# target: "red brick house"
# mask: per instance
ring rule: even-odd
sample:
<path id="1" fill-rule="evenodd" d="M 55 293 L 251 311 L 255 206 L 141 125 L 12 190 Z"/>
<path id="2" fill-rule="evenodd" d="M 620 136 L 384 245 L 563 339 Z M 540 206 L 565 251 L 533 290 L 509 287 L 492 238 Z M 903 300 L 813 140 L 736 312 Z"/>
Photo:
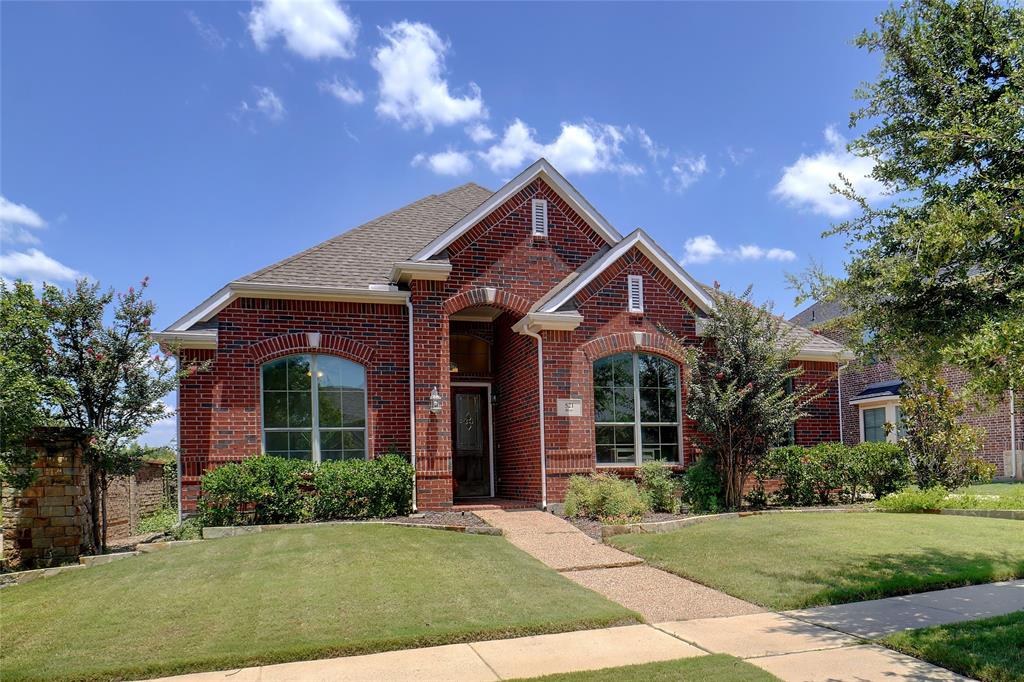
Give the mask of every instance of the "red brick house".
<path id="1" fill-rule="evenodd" d="M 898 424 L 901 415 L 899 406 L 902 381 L 891 361 L 867 358 L 841 366 L 843 429 L 843 443 L 854 444 L 865 441 L 884 440 L 895 441 L 897 430 L 886 430 L 885 424 Z M 999 402 L 984 409 L 972 407 L 964 421 L 985 431 L 979 456 L 996 467 L 998 477 L 1024 479 L 1024 453 L 1021 449 L 1021 440 L 1024 436 L 1024 421 L 1017 407 L 1018 397 L 1009 391 Z M 838 342 L 844 341 L 840 327 L 833 323 L 846 315 L 846 310 L 833 303 L 815 303 L 791 318 L 790 322 L 829 337 Z M 942 375 L 954 390 L 961 390 L 968 380 L 965 372 L 952 367 L 942 369 Z"/>
<path id="2" fill-rule="evenodd" d="M 155 337 L 162 343 L 177 344 L 184 359 L 212 359 L 211 368 L 181 381 L 178 419 L 184 511 L 194 508 L 201 473 L 219 464 L 264 452 L 315 460 L 371 457 L 391 451 L 411 453 L 416 473 L 416 505 L 422 509 L 444 509 L 463 499 L 503 498 L 541 505 L 562 500 L 569 475 L 601 469 L 629 474 L 643 461 L 656 458 L 683 466 L 694 460 L 693 445 L 700 437 L 685 416 L 686 391 L 680 376 L 684 356 L 660 329 L 667 328 L 689 343 L 701 343 L 702 321 L 714 305 L 707 291 L 641 229 L 623 236 L 543 158 L 494 193 L 471 183 L 420 200 L 230 283 Z M 805 343 L 798 359 L 806 371 L 799 381 L 815 382 L 827 391 L 795 429 L 795 442 L 808 444 L 840 438 L 837 364 L 848 353 L 839 344 L 795 326 L 792 330 Z"/>

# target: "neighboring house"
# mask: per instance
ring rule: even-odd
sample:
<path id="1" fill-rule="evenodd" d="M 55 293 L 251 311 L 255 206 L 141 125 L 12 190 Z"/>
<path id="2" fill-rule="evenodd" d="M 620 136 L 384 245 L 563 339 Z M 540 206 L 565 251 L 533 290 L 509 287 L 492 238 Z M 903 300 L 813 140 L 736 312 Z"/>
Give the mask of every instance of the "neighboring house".
<path id="1" fill-rule="evenodd" d="M 892 363 L 868 358 L 844 366 L 841 372 L 844 420 L 843 441 L 850 444 L 866 441 L 896 440 L 900 431 L 900 390 L 903 383 Z M 984 430 L 985 435 L 980 456 L 995 465 L 998 477 L 1022 477 L 1024 453 L 1021 449 L 1021 439 L 1024 435 L 1024 421 L 1019 413 L 1013 415 L 1016 401 L 1010 392 L 997 405 L 987 410 L 979 410 L 972 407 L 965 421 Z M 843 333 L 830 323 L 846 315 L 846 310 L 834 303 L 815 303 L 793 317 L 788 321 L 844 343 Z M 959 391 L 966 383 L 968 376 L 961 370 L 947 366 L 941 372 L 952 388 Z M 890 430 L 885 427 L 887 423 L 896 426 Z"/>
<path id="2" fill-rule="evenodd" d="M 201 473 L 222 463 L 264 452 L 315 460 L 373 457 L 390 451 L 411 454 L 416 474 L 416 505 L 422 509 L 449 509 L 455 501 L 495 497 L 543 505 L 563 499 L 569 476 L 603 469 L 630 476 L 644 460 L 664 460 L 681 466 L 692 462 L 700 435 L 685 415 L 686 394 L 680 376 L 685 357 L 663 328 L 690 344 L 701 344 L 701 322 L 713 307 L 711 295 L 641 229 L 623 236 L 543 158 L 494 193 L 471 183 L 423 199 L 232 282 L 155 337 L 167 347 L 178 343 L 183 360 L 212 360 L 211 368 L 181 380 L 178 417 L 183 510 L 194 509 Z M 806 372 L 797 382 L 813 382 L 825 391 L 795 428 L 795 441 L 806 445 L 840 438 L 837 363 L 850 354 L 841 345 L 797 327 L 789 328 L 805 342 L 798 360 Z"/>

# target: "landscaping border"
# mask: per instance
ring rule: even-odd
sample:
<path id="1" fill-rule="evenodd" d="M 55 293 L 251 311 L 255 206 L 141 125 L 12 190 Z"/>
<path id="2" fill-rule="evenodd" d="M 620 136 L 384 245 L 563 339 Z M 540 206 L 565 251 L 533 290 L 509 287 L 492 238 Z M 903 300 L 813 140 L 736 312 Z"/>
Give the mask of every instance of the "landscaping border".
<path id="1" fill-rule="evenodd" d="M 157 542 L 139 545 L 137 550 L 79 557 L 79 563 L 53 567 L 5 573 L 0 573 L 0 588 L 12 585 L 24 584 L 42 578 L 51 577 L 73 571 L 100 565 L 127 558 L 159 551 L 173 547 L 195 544 L 202 541 L 198 540 L 183 540 L 179 541 L 171 541 Z"/>
<path id="2" fill-rule="evenodd" d="M 981 509 L 953 509 L 943 508 L 943 509 L 923 511 L 918 513 L 925 513 L 947 515 L 993 518 L 1024 521 L 1024 510 L 1003 510 Z"/>
<path id="3" fill-rule="evenodd" d="M 466 526 L 388 521 L 368 521 L 335 521 L 239 526 L 218 526 L 204 527 L 202 531 L 204 540 L 216 539 L 283 530 L 290 530 L 321 526 L 336 525 L 388 525 L 400 527 L 450 531 L 481 535 L 498 536 L 504 535 L 502 530 L 491 526 Z"/>
<path id="4" fill-rule="evenodd" d="M 775 514 L 808 513 L 865 513 L 874 512 L 874 508 L 830 507 L 807 507 L 809 508 L 747 511 L 703 515 L 665 521 L 615 525 L 602 525 L 601 530 L 602 540 L 619 535 L 637 533 L 667 533 L 686 527 L 710 521 L 742 518 L 752 516 Z"/>

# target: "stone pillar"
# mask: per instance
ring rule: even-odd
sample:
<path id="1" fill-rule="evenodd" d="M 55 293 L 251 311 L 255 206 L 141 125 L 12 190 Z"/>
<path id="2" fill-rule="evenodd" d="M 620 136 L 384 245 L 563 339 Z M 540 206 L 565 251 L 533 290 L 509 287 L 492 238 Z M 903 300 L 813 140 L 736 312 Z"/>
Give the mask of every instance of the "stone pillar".
<path id="1" fill-rule="evenodd" d="M 13 569 L 40 568 L 76 562 L 79 556 L 88 553 L 90 532 L 88 476 L 82 462 L 82 451 L 75 434 L 66 430 L 44 429 L 28 445 L 39 454 L 33 466 L 37 474 L 35 481 L 25 489 L 19 490 L 4 486 L 2 492 L 3 558 L 5 565 Z"/>

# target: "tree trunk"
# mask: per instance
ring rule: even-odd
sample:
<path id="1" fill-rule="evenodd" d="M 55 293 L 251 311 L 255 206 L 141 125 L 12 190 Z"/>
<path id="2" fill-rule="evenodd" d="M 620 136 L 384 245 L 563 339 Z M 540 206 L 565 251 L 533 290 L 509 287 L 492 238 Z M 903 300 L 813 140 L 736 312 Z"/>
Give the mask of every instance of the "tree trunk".
<path id="1" fill-rule="evenodd" d="M 88 502 L 90 517 L 90 551 L 95 554 L 97 550 L 101 545 L 99 506 L 98 502 L 99 498 L 99 475 L 95 468 L 90 465 L 89 468 L 88 479 L 89 491 Z"/>
<path id="2" fill-rule="evenodd" d="M 105 554 L 107 547 L 107 495 L 108 481 L 105 471 L 101 475 L 100 491 L 101 509 L 101 552 Z"/>

